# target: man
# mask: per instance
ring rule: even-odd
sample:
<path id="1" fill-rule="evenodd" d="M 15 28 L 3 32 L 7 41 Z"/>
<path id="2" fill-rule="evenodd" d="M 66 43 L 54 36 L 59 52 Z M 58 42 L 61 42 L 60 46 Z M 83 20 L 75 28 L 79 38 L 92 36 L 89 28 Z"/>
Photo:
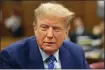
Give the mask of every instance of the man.
<path id="1" fill-rule="evenodd" d="M 70 33 L 69 34 L 69 39 L 73 42 L 77 44 L 81 45 L 81 47 L 82 47 L 84 51 L 90 50 L 91 48 L 91 35 L 87 30 L 81 17 L 77 16 L 78 17 L 75 17 L 74 21 L 73 21 L 75 29 L 75 30 Z"/>
<path id="2" fill-rule="evenodd" d="M 85 26 L 83 21 L 82 18 L 77 16 L 76 18 L 75 18 L 73 23 L 74 23 L 75 30 L 73 32 L 70 33 L 69 37 L 71 41 L 75 43 L 80 44 L 80 41 L 83 41 L 83 40 L 81 40 L 81 38 L 83 38 L 84 40 L 87 40 L 87 37 L 89 39 L 90 38 L 90 33 L 87 30 Z M 80 37 L 82 37 L 80 38 Z M 80 38 L 80 40 L 79 39 Z"/>
<path id="3" fill-rule="evenodd" d="M 74 13 L 69 11 L 68 9 L 59 4 L 55 3 L 42 3 L 35 11 L 35 16 L 34 29 L 35 37 L 30 37 L 16 43 L 3 50 L 0 54 L 1 68 L 11 68 L 18 69 L 16 68 L 28 69 L 26 68 L 33 69 L 82 69 L 89 68 L 84 56 L 82 49 L 78 46 L 73 43 L 68 41 L 64 41 L 66 38 L 69 27 L 68 25 L 71 18 Z"/>

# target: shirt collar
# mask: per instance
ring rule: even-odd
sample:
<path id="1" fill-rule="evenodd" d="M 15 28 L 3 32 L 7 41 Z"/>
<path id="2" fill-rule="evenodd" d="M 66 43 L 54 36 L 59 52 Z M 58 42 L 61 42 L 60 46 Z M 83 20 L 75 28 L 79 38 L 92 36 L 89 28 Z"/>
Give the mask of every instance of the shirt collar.
<path id="1" fill-rule="evenodd" d="M 39 46 L 39 49 L 41 53 L 43 61 L 44 61 L 50 56 L 48 55 L 43 51 L 42 51 L 40 47 Z M 53 55 L 56 59 L 56 61 L 59 61 L 59 50 Z"/>

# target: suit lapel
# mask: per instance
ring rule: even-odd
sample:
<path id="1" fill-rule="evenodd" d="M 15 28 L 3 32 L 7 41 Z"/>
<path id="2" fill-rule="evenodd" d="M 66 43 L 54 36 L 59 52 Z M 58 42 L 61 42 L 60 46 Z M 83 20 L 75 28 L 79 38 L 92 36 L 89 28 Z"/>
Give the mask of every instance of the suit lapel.
<path id="1" fill-rule="evenodd" d="M 31 45 L 29 45 L 30 47 L 29 60 L 28 68 L 35 69 L 44 69 L 44 66 L 41 54 L 39 50 L 37 42 L 34 36 L 33 38 L 30 42 L 29 44 Z"/>
<path id="2" fill-rule="evenodd" d="M 71 57 L 69 50 L 68 52 L 67 48 L 65 48 L 64 44 L 60 49 L 59 55 L 60 55 L 61 64 L 61 68 L 64 69 L 72 69 L 74 65 L 74 63 L 72 59 L 72 55 Z"/>

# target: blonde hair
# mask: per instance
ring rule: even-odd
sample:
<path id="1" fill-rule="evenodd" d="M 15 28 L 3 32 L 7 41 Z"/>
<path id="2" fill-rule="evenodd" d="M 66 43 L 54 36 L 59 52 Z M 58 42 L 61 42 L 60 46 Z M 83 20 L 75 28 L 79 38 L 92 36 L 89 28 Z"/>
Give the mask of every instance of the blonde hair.
<path id="1" fill-rule="evenodd" d="M 57 3 L 53 3 L 47 2 L 49 3 L 42 3 L 38 8 L 34 10 L 34 14 L 36 19 L 39 17 L 51 16 L 64 17 L 65 17 L 67 21 L 71 21 L 69 20 L 73 17 L 74 13 L 70 11 L 62 5 Z"/>

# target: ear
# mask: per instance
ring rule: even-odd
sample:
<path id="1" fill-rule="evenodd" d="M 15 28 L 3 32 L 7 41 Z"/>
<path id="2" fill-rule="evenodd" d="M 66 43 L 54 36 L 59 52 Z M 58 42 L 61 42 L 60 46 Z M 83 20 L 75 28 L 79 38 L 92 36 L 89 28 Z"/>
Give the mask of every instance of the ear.
<path id="1" fill-rule="evenodd" d="M 35 32 L 37 28 L 35 27 L 37 27 L 35 22 L 33 22 L 33 25 Z"/>
<path id="2" fill-rule="evenodd" d="M 66 31 L 66 35 L 68 36 L 70 30 L 70 26 L 69 26 Z"/>
<path id="3" fill-rule="evenodd" d="M 37 29 L 37 26 L 35 22 L 33 22 L 34 33 L 36 34 L 37 30 L 36 32 Z"/>
<path id="4" fill-rule="evenodd" d="M 68 38 L 70 27 L 68 27 L 65 34 L 65 38 Z"/>

